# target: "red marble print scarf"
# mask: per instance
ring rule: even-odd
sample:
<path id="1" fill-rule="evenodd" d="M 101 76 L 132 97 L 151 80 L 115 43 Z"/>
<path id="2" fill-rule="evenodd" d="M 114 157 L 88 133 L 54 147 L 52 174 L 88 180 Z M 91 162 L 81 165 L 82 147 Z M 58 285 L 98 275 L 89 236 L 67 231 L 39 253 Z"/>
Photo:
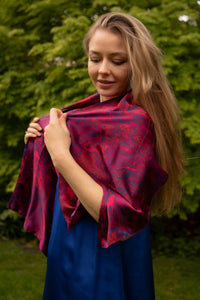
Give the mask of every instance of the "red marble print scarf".
<path id="1" fill-rule="evenodd" d="M 127 238 L 144 228 L 148 224 L 150 213 L 150 205 L 155 192 L 159 190 L 167 180 L 167 174 L 158 164 L 155 153 L 155 136 L 153 124 L 148 114 L 141 107 L 134 105 L 131 93 L 127 93 L 124 97 L 101 102 L 98 93 L 62 109 L 68 113 L 67 125 L 70 131 L 72 143 L 71 148 L 71 153 L 80 166 L 103 187 L 103 196 L 98 227 L 98 236 L 101 247 L 107 247 L 116 242 Z M 85 216 L 86 211 L 72 190 L 62 176 L 55 169 L 44 143 L 43 134 L 42 136 L 28 142 L 24 151 L 19 177 L 13 194 L 7 207 L 16 211 L 25 217 L 24 228 L 38 237 L 40 244 L 40 249 L 46 254 L 51 231 L 54 203 L 57 181 L 59 179 L 59 199 L 64 216 L 69 229 Z M 38 121 L 43 129 L 48 123 L 50 115 L 46 115 Z"/>

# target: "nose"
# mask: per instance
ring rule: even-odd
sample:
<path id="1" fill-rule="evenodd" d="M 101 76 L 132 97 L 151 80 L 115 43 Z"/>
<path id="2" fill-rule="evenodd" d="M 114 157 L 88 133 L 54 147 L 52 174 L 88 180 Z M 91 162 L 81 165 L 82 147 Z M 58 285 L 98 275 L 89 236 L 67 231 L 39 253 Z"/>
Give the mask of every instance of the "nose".
<path id="1" fill-rule="evenodd" d="M 106 60 L 102 60 L 102 61 L 99 67 L 99 73 L 102 74 L 110 74 L 109 62 Z"/>

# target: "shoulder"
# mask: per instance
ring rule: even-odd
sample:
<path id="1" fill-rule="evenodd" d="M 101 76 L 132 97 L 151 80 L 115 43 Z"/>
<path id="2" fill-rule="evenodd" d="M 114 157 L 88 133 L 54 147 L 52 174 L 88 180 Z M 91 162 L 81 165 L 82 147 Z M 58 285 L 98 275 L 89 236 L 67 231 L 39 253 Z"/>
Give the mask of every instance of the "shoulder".
<path id="1" fill-rule="evenodd" d="M 131 138 L 139 147 L 144 146 L 148 148 L 149 146 L 154 148 L 155 146 L 156 138 L 154 126 L 153 122 L 149 114 L 142 107 L 135 104 L 132 104 L 132 105 L 129 111 L 129 121 L 130 119 L 129 126 L 129 134 Z"/>
<path id="2" fill-rule="evenodd" d="M 132 104 L 132 106 L 129 111 L 130 117 L 129 119 L 131 120 L 132 126 L 136 127 L 139 131 L 144 132 L 150 130 L 150 131 L 154 131 L 154 125 L 152 120 L 150 116 L 147 112 L 147 111 L 142 108 L 142 107 L 135 104 Z"/>
<path id="3" fill-rule="evenodd" d="M 136 104 L 135 105 L 134 99 L 131 92 L 129 92 L 122 98 L 117 107 L 117 110 L 126 118 L 128 122 L 133 123 L 133 125 L 137 125 L 139 126 L 146 127 L 153 126 L 153 123 L 151 118 L 147 111 L 142 107 Z"/>

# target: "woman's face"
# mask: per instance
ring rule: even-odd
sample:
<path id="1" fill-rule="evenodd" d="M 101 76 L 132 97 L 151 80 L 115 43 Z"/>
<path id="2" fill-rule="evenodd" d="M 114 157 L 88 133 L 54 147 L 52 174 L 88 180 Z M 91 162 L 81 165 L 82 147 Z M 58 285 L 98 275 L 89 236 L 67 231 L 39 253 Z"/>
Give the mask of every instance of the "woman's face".
<path id="1" fill-rule="evenodd" d="M 121 95 L 127 91 L 129 87 L 130 70 L 130 66 L 128 60 L 128 56 L 126 48 L 120 34 L 112 32 L 106 29 L 98 29 L 94 34 L 91 39 L 89 43 L 89 52 L 88 69 L 89 75 L 100 96 L 100 101 L 105 101 L 110 99 Z"/>

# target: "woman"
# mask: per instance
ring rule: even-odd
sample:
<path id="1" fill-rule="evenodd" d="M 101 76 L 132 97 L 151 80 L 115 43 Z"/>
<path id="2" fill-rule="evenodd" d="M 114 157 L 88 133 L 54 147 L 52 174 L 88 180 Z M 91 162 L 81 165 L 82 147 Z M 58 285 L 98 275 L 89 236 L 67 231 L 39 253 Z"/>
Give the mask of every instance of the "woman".
<path id="1" fill-rule="evenodd" d="M 26 146 L 20 174 L 15 191 L 8 206 L 25 216 L 25 228 L 39 237 L 41 250 L 48 255 L 46 280 L 43 299 L 97 300 L 102 299 L 154 299 L 154 290 L 150 243 L 149 222 L 150 208 L 157 213 L 168 212 L 180 199 L 178 178 L 183 169 L 183 165 L 178 123 L 178 111 L 175 99 L 168 85 L 160 63 L 160 52 L 152 40 L 145 26 L 135 18 L 121 13 L 109 13 L 100 17 L 88 32 L 84 40 L 84 47 L 88 57 L 88 69 L 89 75 L 98 93 L 61 110 L 54 108 L 50 110 L 50 116 L 46 116 L 31 123 L 25 135 Z"/>

